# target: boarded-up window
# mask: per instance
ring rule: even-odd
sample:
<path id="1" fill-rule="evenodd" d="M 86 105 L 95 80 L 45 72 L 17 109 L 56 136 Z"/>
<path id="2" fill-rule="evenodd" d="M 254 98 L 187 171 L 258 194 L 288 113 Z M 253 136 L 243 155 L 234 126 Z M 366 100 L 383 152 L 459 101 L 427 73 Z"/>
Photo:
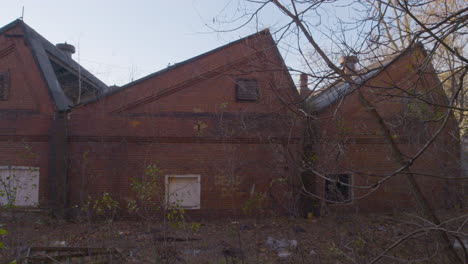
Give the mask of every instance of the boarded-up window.
<path id="1" fill-rule="evenodd" d="M 166 175 L 166 200 L 169 206 L 179 206 L 186 209 L 200 209 L 200 175 Z"/>
<path id="2" fill-rule="evenodd" d="M 0 204 L 3 205 L 26 206 L 37 206 L 39 199 L 39 168 L 31 167 L 2 166 L 1 166 L 0 167 Z"/>
<path id="3" fill-rule="evenodd" d="M 0 100 L 5 100 L 8 98 L 9 90 L 9 76 L 8 72 L 0 72 Z"/>
<path id="4" fill-rule="evenodd" d="M 334 174 L 332 175 L 327 175 L 327 179 L 325 182 L 325 196 L 326 200 L 335 202 L 339 202 L 344 203 L 351 202 L 351 186 L 350 188 L 351 182 L 351 175 L 347 174 Z"/>
<path id="5" fill-rule="evenodd" d="M 258 84 L 257 80 L 253 79 L 237 79 L 236 82 L 236 100 L 241 101 L 257 101 L 259 97 L 259 93 Z"/>

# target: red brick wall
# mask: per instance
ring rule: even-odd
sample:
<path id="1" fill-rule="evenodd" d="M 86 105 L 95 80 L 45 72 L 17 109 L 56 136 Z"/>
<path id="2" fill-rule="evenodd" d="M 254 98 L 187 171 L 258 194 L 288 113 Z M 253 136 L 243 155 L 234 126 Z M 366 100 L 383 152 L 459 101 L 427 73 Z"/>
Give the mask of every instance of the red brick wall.
<path id="1" fill-rule="evenodd" d="M 370 112 L 361 105 L 355 92 L 346 97 L 338 108 L 337 113 L 334 117 L 324 119 L 317 123 L 317 143 L 314 147 L 315 163 L 314 167 L 323 174 L 352 173 L 353 185 L 371 186 L 384 176 L 400 168 L 394 160 L 389 147 L 385 142 L 378 124 Z M 404 154 L 409 157 L 417 153 L 441 124 L 441 122 L 411 123 L 411 114 L 402 114 L 409 111 L 408 102 L 401 97 L 407 95 L 402 90 L 415 88 L 418 92 L 428 91 L 426 97 L 436 103 L 446 104 L 446 97 L 438 85 L 438 81 L 431 73 L 431 69 L 426 67 L 427 74 L 420 75 L 418 69 L 423 57 L 420 49 L 408 53 L 369 81 L 362 89 L 365 95 L 376 107 L 390 129 L 391 134 Z M 403 174 L 397 174 L 376 189 L 367 189 L 353 188 L 353 198 L 363 197 L 345 205 L 337 205 L 327 204 L 329 207 L 361 212 L 372 212 L 405 209 L 415 204 Z M 458 131 L 452 115 L 447 126 L 433 145 L 410 167 L 414 173 L 454 177 L 459 176 L 460 158 Z M 456 200 L 456 182 L 442 180 L 437 178 L 418 175 L 416 177 L 429 201 L 437 207 L 453 204 Z M 426 109 L 425 114 L 443 113 L 447 110 L 424 106 L 417 100 L 410 100 L 409 104 L 417 105 L 416 109 Z M 317 176 L 315 191 L 321 197 L 324 193 L 324 180 Z M 331 116 L 337 108 L 337 104 L 333 104 L 318 114 L 322 117 Z"/>
<path id="2" fill-rule="evenodd" d="M 78 204 L 90 194 L 95 195 L 107 191 L 123 203 L 134 198 L 130 184 L 130 178 L 143 174 L 145 166 L 156 162 L 165 174 L 201 174 L 201 209 L 189 213 L 206 216 L 242 214 L 241 208 L 249 198 L 252 189 L 266 194 L 265 207 L 281 208 L 287 205 L 282 194 L 274 191 L 280 187 L 273 183 L 273 191 L 270 187 L 272 180 L 281 178 L 290 179 L 296 174 L 298 158 L 289 156 L 287 149 L 295 153 L 301 150 L 301 125 L 280 100 L 290 102 L 297 99 L 297 92 L 287 73 L 272 73 L 271 69 L 277 69 L 283 66 L 269 36 L 259 35 L 258 38 L 235 44 L 144 80 L 135 82 L 125 89 L 99 101 L 74 109 L 69 122 L 70 138 L 70 205 Z M 238 102 L 235 98 L 235 82 L 236 78 L 254 78 L 258 80 L 260 93 L 259 102 Z"/>
<path id="3" fill-rule="evenodd" d="M 156 162 L 165 174 L 201 174 L 201 209 L 190 212 L 201 216 L 242 214 L 241 209 L 250 198 L 252 190 L 267 195 L 263 207 L 282 212 L 292 209 L 291 186 L 296 183 L 302 148 L 302 122 L 285 104 L 298 101 L 298 95 L 288 73 L 279 71 L 286 69 L 269 35 L 259 34 L 254 37 L 192 60 L 130 84 L 120 91 L 94 102 L 73 109 L 68 115 L 68 174 L 69 206 L 80 204 L 89 195 L 97 196 L 107 191 L 124 205 L 134 197 L 130 185 L 130 178 L 143 174 L 145 166 Z M 9 99 L 0 103 L 0 165 L 32 166 L 40 167 L 40 201 L 44 206 L 50 202 L 48 175 L 54 162 L 49 160 L 51 144 L 52 122 L 57 117 L 51 97 L 24 39 L 7 37 L 3 34 L 0 38 L 0 72 L 9 71 L 11 79 Z M 376 175 L 384 175 L 398 168 L 380 134 L 377 123 L 360 104 L 355 94 L 351 94 L 343 101 L 335 117 L 319 121 L 314 136 L 319 140 L 315 143 L 316 169 L 326 174 L 359 171 L 353 174 L 353 185 L 368 185 L 376 181 Z M 385 89 L 377 94 L 368 89 L 364 92 L 377 106 L 378 110 L 388 122 L 397 142 L 406 155 L 413 155 L 424 142 L 424 135 L 412 132 L 424 130 L 434 133 L 436 126 L 431 124 L 404 131 L 406 120 L 400 116 L 403 105 L 397 89 Z M 448 125 L 434 145 L 411 166 L 414 172 L 451 176 L 459 176 L 459 144 L 455 121 L 450 119 Z M 438 81 L 432 75 L 414 76 L 421 57 L 419 52 L 416 56 L 406 55 L 367 84 L 374 86 L 426 89 Z M 397 175 L 389 180 L 374 192 L 346 207 L 358 211 L 379 211 L 409 206 L 413 202 L 402 175 Z M 433 178 L 417 176 L 429 199 L 439 206 L 452 201 L 455 185 Z M 235 82 L 237 78 L 254 78 L 259 81 L 260 97 L 259 102 L 240 102 L 235 100 Z M 430 94 L 435 102 L 445 101 L 443 92 L 436 89 Z M 315 188 L 316 194 L 323 194 L 323 181 L 317 179 Z M 320 113 L 322 117 L 330 114 L 336 109 L 334 104 Z M 366 195 L 368 191 L 355 189 L 354 197 Z M 22 35 L 21 29 L 16 28 L 7 33 Z"/>
<path id="4" fill-rule="evenodd" d="M 8 100 L 0 100 L 0 166 L 29 166 L 40 167 L 40 203 L 45 204 L 47 200 L 47 187 L 49 140 L 49 130 L 50 122 L 54 116 L 54 108 L 46 86 L 35 63 L 34 59 L 23 37 L 10 37 L 6 35 L 23 35 L 22 30 L 18 26 L 0 36 L 0 72 L 9 72 L 10 78 L 10 86 Z"/>

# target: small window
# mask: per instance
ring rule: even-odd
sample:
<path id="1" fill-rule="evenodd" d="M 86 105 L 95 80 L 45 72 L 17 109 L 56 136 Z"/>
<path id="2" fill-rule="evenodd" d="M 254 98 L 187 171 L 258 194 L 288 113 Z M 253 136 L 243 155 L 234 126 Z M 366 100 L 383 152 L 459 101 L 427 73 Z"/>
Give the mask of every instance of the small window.
<path id="1" fill-rule="evenodd" d="M 9 76 L 8 72 L 0 72 L 0 100 L 5 100 L 8 98 L 9 86 Z"/>
<path id="2" fill-rule="evenodd" d="M 328 175 L 327 178 L 328 178 L 325 182 L 325 196 L 326 200 L 336 202 L 347 203 L 351 202 L 351 175 L 347 174 L 336 174 L 332 175 Z"/>
<path id="3" fill-rule="evenodd" d="M 166 199 L 167 205 L 172 206 L 179 206 L 185 209 L 200 209 L 200 175 L 166 175 Z"/>
<path id="4" fill-rule="evenodd" d="M 259 97 L 259 93 L 258 84 L 257 80 L 253 79 L 237 79 L 236 82 L 236 100 L 241 101 L 257 101 Z"/>

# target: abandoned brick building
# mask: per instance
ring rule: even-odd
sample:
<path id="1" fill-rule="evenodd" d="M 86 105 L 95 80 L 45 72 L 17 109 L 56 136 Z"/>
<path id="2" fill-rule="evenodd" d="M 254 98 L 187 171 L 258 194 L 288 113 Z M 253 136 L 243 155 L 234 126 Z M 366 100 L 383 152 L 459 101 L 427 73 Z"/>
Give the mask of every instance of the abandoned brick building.
<path id="1" fill-rule="evenodd" d="M 307 161 L 313 156 L 313 171 L 338 178 L 350 184 L 369 184 L 374 174 L 384 175 L 397 168 L 390 160 L 385 145 L 368 113 L 358 103 L 352 90 L 346 91 L 346 84 L 337 84 L 305 100 L 300 96 L 270 33 L 265 30 L 175 65 L 120 87 L 109 87 L 83 68 L 72 59 L 74 47 L 66 43 L 53 45 L 21 20 L 17 20 L 0 29 L 0 175 L 4 182 L 7 177 L 12 185 L 21 184 L 22 188 L 15 194 L 17 205 L 63 210 L 83 203 L 86 199 L 108 193 L 123 206 L 135 197 L 131 180 L 142 176 L 148 166 L 157 166 L 162 172 L 160 183 L 164 190 L 157 199 L 178 203 L 192 214 L 201 216 L 241 214 L 243 206 L 253 197 L 262 197 L 262 207 L 278 212 L 290 212 L 295 209 L 301 188 L 301 174 L 311 178 L 307 191 L 342 203 L 338 205 L 366 211 L 372 211 L 408 205 L 410 200 L 403 182 L 396 177 L 363 199 L 351 202 L 361 191 L 302 171 L 304 146 Z M 422 50 L 409 50 L 383 68 L 368 75 L 362 84 L 374 83 L 383 86 L 413 83 L 419 88 L 438 81 L 433 73 L 411 75 L 410 79 L 406 78 L 408 71 L 416 71 L 418 62 L 424 55 Z M 450 120 L 439 141 L 445 146 L 443 156 L 434 148 L 415 162 L 419 173 L 438 172 L 451 176 L 459 173 L 459 144 L 456 124 Z M 401 126 L 395 125 L 396 139 L 409 154 L 424 140 L 410 137 L 424 134 L 398 130 Z M 433 179 L 423 181 L 424 191 L 439 194 L 431 196 L 439 202 L 449 197 L 449 185 Z M 402 104 L 396 100 L 380 100 L 379 109 L 395 122 L 407 122 L 404 116 L 398 119 Z M 336 119 L 320 119 L 312 133 L 301 114 L 300 108 L 309 109 L 313 114 L 324 117 L 337 109 Z M 330 187 L 338 187 L 341 197 L 332 196 Z M 437 100 L 446 100 L 444 93 L 438 90 Z M 302 84 L 303 95 L 307 93 L 306 84 Z M 11 182 L 11 174 L 20 180 Z M 336 95 L 331 91 L 343 91 Z M 7 203 L 4 196 L 0 202 Z"/>
<path id="2" fill-rule="evenodd" d="M 309 136 L 308 156 L 312 158 L 312 171 L 317 175 L 311 191 L 326 201 L 328 206 L 342 209 L 367 212 L 399 210 L 416 206 L 410 187 L 402 172 L 398 177 L 393 177 L 394 172 L 401 170 L 403 166 L 395 161 L 395 154 L 390 145 L 394 143 L 406 161 L 411 163 L 411 171 L 418 182 L 422 191 L 431 204 L 439 208 L 463 204 L 463 190 L 461 181 L 449 180 L 460 176 L 462 163 L 460 159 L 461 151 L 458 125 L 452 112 L 447 112 L 448 99 L 422 45 L 417 44 L 396 55 L 364 68 L 355 79 L 356 85 L 372 106 L 366 106 L 353 86 L 345 82 L 339 82 L 311 96 L 307 101 L 308 110 L 318 118 Z M 342 57 L 345 73 L 355 75 L 356 56 Z M 375 108 L 380 115 L 381 120 L 375 118 L 370 108 Z M 379 121 L 385 123 L 386 131 L 382 131 Z M 331 187 L 339 190 L 334 193 L 329 191 Z M 333 183 L 332 179 L 340 181 L 345 184 Z M 438 134 L 436 141 L 431 139 Z M 389 138 L 384 137 L 387 131 Z"/>

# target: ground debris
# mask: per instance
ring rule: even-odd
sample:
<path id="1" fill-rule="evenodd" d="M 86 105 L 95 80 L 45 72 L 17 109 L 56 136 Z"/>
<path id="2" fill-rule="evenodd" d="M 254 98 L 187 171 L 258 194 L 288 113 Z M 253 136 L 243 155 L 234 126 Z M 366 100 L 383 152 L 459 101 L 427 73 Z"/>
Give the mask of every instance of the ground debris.
<path id="1" fill-rule="evenodd" d="M 165 237 L 161 236 L 162 237 L 154 237 L 154 240 L 157 241 L 164 241 L 179 242 L 196 241 L 202 240 L 199 238 L 195 238 L 191 237 L 185 238 L 173 237 L 169 236 Z"/>
<path id="2" fill-rule="evenodd" d="M 290 250 L 297 248 L 298 244 L 297 240 L 284 240 L 286 239 L 277 240 L 269 236 L 266 241 L 266 245 L 276 251 L 278 257 L 283 258 L 289 257 L 292 253 L 291 254 Z"/>
<path id="3" fill-rule="evenodd" d="M 306 230 L 300 226 L 295 226 L 292 228 L 295 233 L 306 233 Z"/>
<path id="4" fill-rule="evenodd" d="M 69 263 L 78 261 L 80 263 L 96 263 L 97 261 L 100 263 L 120 263 L 117 261 L 125 259 L 123 255 L 118 249 L 112 248 L 100 248 L 78 247 L 29 247 L 25 257 L 16 260 L 16 264 L 25 263 L 31 264 L 38 263 Z"/>

